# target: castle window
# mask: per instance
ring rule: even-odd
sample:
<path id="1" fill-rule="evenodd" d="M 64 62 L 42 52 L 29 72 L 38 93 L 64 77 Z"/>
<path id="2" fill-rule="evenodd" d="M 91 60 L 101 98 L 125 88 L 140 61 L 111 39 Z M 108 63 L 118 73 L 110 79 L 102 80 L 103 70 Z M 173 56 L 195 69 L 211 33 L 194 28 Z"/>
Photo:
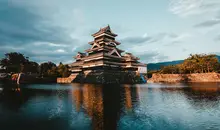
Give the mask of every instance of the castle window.
<path id="1" fill-rule="evenodd" d="M 107 45 L 115 46 L 117 45 L 113 42 L 111 42 Z"/>

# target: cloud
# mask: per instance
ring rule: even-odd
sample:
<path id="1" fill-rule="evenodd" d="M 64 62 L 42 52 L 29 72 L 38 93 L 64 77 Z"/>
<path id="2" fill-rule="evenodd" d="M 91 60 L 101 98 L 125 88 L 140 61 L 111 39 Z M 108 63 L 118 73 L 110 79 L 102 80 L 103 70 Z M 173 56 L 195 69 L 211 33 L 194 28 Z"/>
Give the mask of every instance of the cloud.
<path id="1" fill-rule="evenodd" d="M 194 27 L 200 28 L 207 27 L 212 27 L 216 25 L 219 25 L 220 23 L 220 19 L 210 19 L 212 20 L 208 20 L 195 25 Z"/>
<path id="2" fill-rule="evenodd" d="M 219 42 L 220 40 L 220 35 L 219 35 L 215 37 L 214 40 L 214 41 Z"/>
<path id="3" fill-rule="evenodd" d="M 170 38 L 165 40 L 164 43 L 165 46 L 170 46 L 171 44 L 171 46 L 176 44 L 185 42 L 188 38 L 192 37 L 192 34 L 186 33 L 182 33 L 178 35 L 175 36 L 177 37 Z"/>
<path id="4" fill-rule="evenodd" d="M 33 46 L 44 46 L 57 47 L 70 47 L 68 45 L 64 44 L 58 44 L 47 42 L 35 42 L 34 41 Z"/>
<path id="5" fill-rule="evenodd" d="M 28 47 L 20 47 L 6 46 L 2 46 L 4 47 L 0 47 L 0 55 L 3 57 L 5 53 L 12 52 L 20 52 L 26 56 L 30 57 L 30 59 L 40 63 L 50 61 L 57 63 L 62 62 L 64 62 L 71 59 L 74 55 L 73 50 L 72 52 L 71 48 L 51 48 L 50 46 L 46 46 L 42 48 L 34 47 L 33 48 L 26 46 Z M 27 49 L 30 48 L 32 49 Z"/>
<path id="6" fill-rule="evenodd" d="M 157 36 L 149 36 L 146 34 L 142 35 L 144 36 L 129 36 L 122 39 L 119 39 L 120 43 L 121 41 L 122 43 L 127 45 L 127 44 L 135 46 L 138 45 L 145 43 L 152 43 L 157 41 L 163 38 L 164 36 L 164 34 L 160 35 L 162 34 L 158 34 Z M 160 37 L 157 37 L 158 36 Z"/>
<path id="7" fill-rule="evenodd" d="M 151 40 L 153 38 L 146 36 L 130 36 L 132 37 L 127 37 L 123 39 L 120 40 L 121 42 L 126 43 L 130 43 L 135 45 L 143 43 Z"/>
<path id="8" fill-rule="evenodd" d="M 185 17 L 195 15 L 200 15 L 206 13 L 215 12 L 219 10 L 220 2 L 219 0 L 170 0 L 170 4 L 169 9 L 172 13 L 178 15 L 182 17 Z"/>
<path id="9" fill-rule="evenodd" d="M 136 48 L 140 48 L 142 46 L 146 46 L 144 45 L 154 43 L 159 43 L 161 45 L 172 45 L 176 43 L 180 43 L 184 41 L 186 39 L 192 36 L 188 33 L 183 33 L 179 34 L 170 32 L 161 32 L 163 33 L 159 33 L 152 35 L 148 35 L 144 34 L 143 36 L 139 36 L 133 37 L 134 36 L 124 38 L 118 41 L 122 42 L 122 47 L 125 48 L 129 45 L 130 46 L 134 48 L 132 49 L 140 50 Z"/>
<path id="10" fill-rule="evenodd" d="M 139 54 L 136 56 L 140 58 L 142 62 L 147 63 L 153 63 L 167 61 L 169 57 L 164 55 L 157 51 L 148 51 L 144 52 L 140 54 Z"/>
<path id="11" fill-rule="evenodd" d="M 58 49 L 56 50 L 55 51 L 55 52 L 60 53 L 65 53 L 65 50 L 63 49 Z"/>
<path id="12" fill-rule="evenodd" d="M 75 40 L 68 36 L 68 32 L 63 28 L 59 26 L 54 26 L 50 24 L 47 24 L 48 20 L 38 15 L 31 12 L 26 8 L 22 8 L 18 6 L 11 4 L 6 3 L 8 2 L 1 2 L 0 7 L 2 8 L 0 12 L 0 20 L 1 18 L 0 25 L 0 43 L 1 45 L 6 44 L 15 44 L 19 45 L 28 44 L 31 42 L 37 41 L 42 42 L 53 42 L 58 44 L 62 43 L 69 43 L 74 41 Z"/>
<path id="13" fill-rule="evenodd" d="M 210 42 L 214 39 L 214 41 L 220 41 L 217 39 L 220 39 L 218 36 L 216 38 L 215 35 L 210 35 L 210 34 L 218 32 L 220 23 L 220 1 L 218 0 L 170 0 L 170 5 L 169 10 L 174 14 L 182 18 L 188 18 L 190 21 L 193 27 L 191 33 L 196 36 L 201 37 L 203 37 L 203 35 L 206 35 L 206 40 Z M 195 30 L 195 29 L 199 29 L 200 30 Z M 192 19 L 189 18 L 194 18 Z"/>
<path id="14" fill-rule="evenodd" d="M 38 62 L 49 60 L 56 62 L 69 60 L 73 55 L 73 51 L 80 46 L 82 42 L 79 35 L 74 37 L 71 36 L 71 34 L 75 33 L 75 30 L 84 20 L 83 12 L 78 8 L 74 8 L 74 1 L 67 0 L 66 3 L 59 0 L 46 0 L 48 1 L 40 0 L 32 0 L 28 1 L 24 0 L 0 0 L 0 5 L 0 58 L 4 56 L 5 53 L 12 52 L 19 52 L 24 54 L 34 60 Z"/>

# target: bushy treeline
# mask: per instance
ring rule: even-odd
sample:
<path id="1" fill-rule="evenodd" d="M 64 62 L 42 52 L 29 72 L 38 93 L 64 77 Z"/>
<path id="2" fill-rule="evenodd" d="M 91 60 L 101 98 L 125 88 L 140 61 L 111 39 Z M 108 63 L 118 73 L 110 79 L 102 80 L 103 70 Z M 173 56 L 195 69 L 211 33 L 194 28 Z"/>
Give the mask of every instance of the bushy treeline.
<path id="1" fill-rule="evenodd" d="M 199 73 L 203 73 L 216 72 L 220 72 L 220 64 L 216 55 L 210 54 L 198 54 L 192 55 L 191 53 L 190 57 L 186 58 L 182 64 L 175 65 L 171 65 L 162 67 L 161 68 L 157 73 L 168 74 L 182 74 Z"/>
<path id="2" fill-rule="evenodd" d="M 12 53 L 7 53 L 4 58 L 0 60 L 0 66 L 4 68 L 7 73 L 21 73 L 19 72 L 26 73 L 38 74 L 39 76 L 48 77 L 52 77 L 50 76 L 57 77 L 67 77 L 71 74 L 70 73 L 68 70 L 68 65 L 65 65 L 61 63 L 57 66 L 56 64 L 51 62 L 47 62 L 40 64 L 39 64 L 36 62 L 29 60 L 29 58 L 24 56 L 23 54 L 16 52 L 10 52 Z"/>

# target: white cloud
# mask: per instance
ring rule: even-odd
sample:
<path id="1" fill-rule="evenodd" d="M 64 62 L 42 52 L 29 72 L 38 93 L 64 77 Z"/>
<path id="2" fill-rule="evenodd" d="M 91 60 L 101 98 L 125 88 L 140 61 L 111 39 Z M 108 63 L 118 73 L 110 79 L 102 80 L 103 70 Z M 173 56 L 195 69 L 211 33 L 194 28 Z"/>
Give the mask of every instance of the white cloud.
<path id="1" fill-rule="evenodd" d="M 161 62 L 169 60 L 169 57 L 164 55 L 157 49 L 152 49 L 154 50 L 150 49 L 152 50 L 148 50 L 137 53 L 136 57 L 137 55 L 141 60 L 141 62 L 146 63 L 154 63 Z"/>
<path id="2" fill-rule="evenodd" d="M 143 38 L 149 37 L 148 36 L 148 34 L 146 32 L 143 36 Z"/>
<path id="3" fill-rule="evenodd" d="M 183 17 L 194 15 L 200 15 L 206 13 L 214 13 L 219 10 L 220 2 L 219 0 L 170 0 L 170 4 L 169 9 L 171 12 L 180 16 Z"/>
<path id="4" fill-rule="evenodd" d="M 192 35 L 188 33 L 183 33 L 174 38 L 170 39 L 171 44 L 172 43 L 177 42 L 182 42 L 191 37 L 192 37 Z"/>
<path id="5" fill-rule="evenodd" d="M 57 47 L 67 47 L 67 45 L 65 44 L 58 44 L 47 42 L 34 42 L 33 45 L 38 46 L 44 46 Z"/>
<path id="6" fill-rule="evenodd" d="M 69 35 L 74 32 L 76 28 L 83 23 L 84 23 L 85 19 L 83 11 L 78 4 L 79 2 L 75 0 L 65 0 L 65 2 L 62 0 L 18 0 L 8 0 L 10 1 L 9 3 L 15 6 L 16 6 L 27 9 L 30 12 L 41 17 L 41 18 L 45 20 L 40 21 L 44 24 L 47 24 L 51 26 L 56 26 L 61 27 L 65 29 L 64 31 L 68 32 Z"/>
<path id="7" fill-rule="evenodd" d="M 210 19 L 206 21 L 196 24 L 194 27 L 204 28 L 205 27 L 210 27 L 208 28 L 215 26 L 215 25 L 219 25 L 220 23 L 220 19 L 218 18 L 213 18 L 215 19 Z"/>
<path id="8" fill-rule="evenodd" d="M 204 42 L 208 42 L 212 43 L 217 41 L 219 32 L 220 22 L 220 0 L 170 0 L 170 4 L 169 9 L 172 13 L 180 17 L 183 17 L 190 21 L 189 23 L 191 24 L 193 28 L 191 28 L 191 34 L 196 37 L 203 39 L 203 40 L 199 42 L 203 43 L 204 45 L 208 43 L 204 43 Z M 190 39 L 193 40 L 194 42 L 194 39 Z M 205 38 L 202 37 L 206 36 L 205 37 Z M 197 41 L 199 40 L 198 38 Z"/>
<path id="9" fill-rule="evenodd" d="M 1 46 L 0 50 L 1 52 L 12 51 L 16 51 L 25 50 L 25 48 L 21 47 L 7 46 Z"/>
<path id="10" fill-rule="evenodd" d="M 66 51 L 62 49 L 58 49 L 56 50 L 55 51 L 55 52 L 60 53 L 65 53 Z"/>
<path id="11" fill-rule="evenodd" d="M 0 57 L 4 56 L 4 53 L 14 51 L 18 51 L 38 61 L 47 60 L 51 60 L 55 62 L 60 61 L 65 61 L 72 57 L 72 52 L 79 48 L 82 44 L 82 34 L 77 32 L 77 30 L 84 31 L 81 25 L 85 22 L 84 13 L 80 7 L 78 2 L 74 0 L 65 0 L 65 3 L 61 0 L 0 0 L 0 20 L 0 47 Z M 74 33 L 74 37 L 70 36 Z"/>

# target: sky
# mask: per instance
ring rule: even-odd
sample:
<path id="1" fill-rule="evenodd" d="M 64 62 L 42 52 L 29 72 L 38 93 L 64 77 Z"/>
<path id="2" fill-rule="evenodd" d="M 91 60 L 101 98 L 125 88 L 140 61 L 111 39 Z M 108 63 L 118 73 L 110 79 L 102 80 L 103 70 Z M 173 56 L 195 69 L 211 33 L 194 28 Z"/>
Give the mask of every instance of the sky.
<path id="1" fill-rule="evenodd" d="M 10 52 L 19 52 L 30 58 L 30 59 L 39 63 L 50 61 L 57 63 L 61 62 L 66 63 L 74 62 L 73 56 L 78 52 L 82 52 L 92 46 L 87 43 L 93 40 L 92 34 L 96 32 L 102 27 L 109 25 L 114 33 L 118 34 L 117 41 L 122 43 L 117 47 L 126 51 L 130 52 L 137 57 L 141 58 L 141 62 L 147 63 L 151 63 L 167 61 L 180 60 L 187 58 L 191 54 L 199 53 L 216 54 L 220 55 L 220 0 L 131 0 L 61 0 L 0 0 L 0 58 L 3 58 L 5 53 Z"/>

